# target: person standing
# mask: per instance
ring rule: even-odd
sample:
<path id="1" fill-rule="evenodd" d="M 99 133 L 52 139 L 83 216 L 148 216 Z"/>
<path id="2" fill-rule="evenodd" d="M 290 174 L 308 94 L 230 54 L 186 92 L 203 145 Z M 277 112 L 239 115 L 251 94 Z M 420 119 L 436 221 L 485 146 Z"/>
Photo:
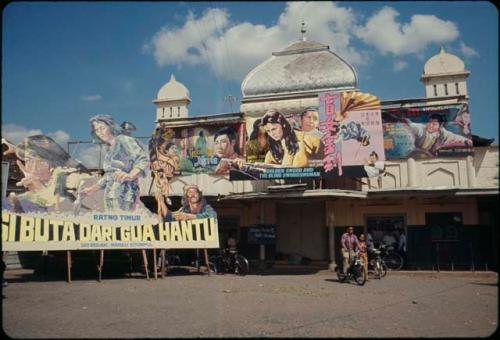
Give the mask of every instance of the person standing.
<path id="1" fill-rule="evenodd" d="M 364 234 L 360 234 L 358 248 L 359 246 L 359 255 L 363 262 L 364 270 L 367 282 L 368 280 L 369 282 L 368 275 L 368 247 L 367 243 L 365 239 L 365 235 Z"/>
<path id="2" fill-rule="evenodd" d="M 353 227 L 348 227 L 346 232 L 342 235 L 341 240 L 341 249 L 343 260 L 343 273 L 346 274 L 352 259 L 353 259 L 356 254 L 355 252 L 359 247 L 359 242 L 357 236 L 353 232 Z"/>
<path id="3" fill-rule="evenodd" d="M 403 229 L 399 229 L 399 234 L 398 249 L 403 259 L 403 268 L 406 264 L 407 258 L 406 252 L 407 250 L 407 245 L 406 236 Z"/>

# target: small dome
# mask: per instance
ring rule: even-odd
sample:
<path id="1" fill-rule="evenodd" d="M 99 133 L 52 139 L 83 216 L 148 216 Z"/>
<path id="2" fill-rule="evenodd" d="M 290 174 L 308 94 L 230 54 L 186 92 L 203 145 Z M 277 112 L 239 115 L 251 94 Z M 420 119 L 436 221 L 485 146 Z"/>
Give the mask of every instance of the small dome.
<path id="1" fill-rule="evenodd" d="M 424 74 L 427 75 L 438 74 L 457 73 L 461 73 L 466 72 L 464 63 L 461 59 L 454 55 L 445 52 L 442 46 L 440 52 L 436 55 L 430 58 L 426 63 L 424 67 Z"/>
<path id="2" fill-rule="evenodd" d="M 315 92 L 331 90 L 348 90 L 357 88 L 357 77 L 353 67 L 339 56 L 330 50 L 329 46 L 312 41 L 301 40 L 292 44 L 280 52 L 274 52 L 271 57 L 249 72 L 242 83 L 241 90 L 244 98 L 267 96 L 282 95 L 305 92 Z"/>
<path id="3" fill-rule="evenodd" d="M 157 101 L 170 100 L 168 101 L 175 100 L 187 100 L 191 101 L 190 96 L 189 90 L 181 83 L 176 81 L 176 77 L 172 74 L 169 82 L 162 86 L 159 91 L 157 95 Z"/>

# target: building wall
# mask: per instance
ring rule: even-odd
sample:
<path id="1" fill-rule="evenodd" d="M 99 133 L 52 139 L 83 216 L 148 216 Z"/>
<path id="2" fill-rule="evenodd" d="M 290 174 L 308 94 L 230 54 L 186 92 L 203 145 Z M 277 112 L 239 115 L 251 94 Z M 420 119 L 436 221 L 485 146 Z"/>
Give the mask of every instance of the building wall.
<path id="1" fill-rule="evenodd" d="M 419 188 L 483 188 L 498 187 L 498 145 L 494 145 L 487 147 L 478 147 L 474 148 L 475 155 L 471 157 L 453 158 L 442 158 L 415 160 L 414 159 L 390 161 L 386 161 L 386 175 L 382 177 L 382 184 L 381 189 L 406 188 L 410 187 Z M 367 184 L 363 186 L 363 192 L 372 188 L 378 188 L 377 178 L 365 179 Z"/>
<path id="2" fill-rule="evenodd" d="M 425 85 L 426 97 L 429 98 L 446 96 L 467 95 L 467 85 L 466 80 L 462 77 L 458 78 L 450 77 L 439 77 L 437 78 L 432 78 L 427 80 Z M 458 83 L 459 91 L 458 95 L 456 92 L 456 88 L 455 83 Z M 448 94 L 445 93 L 445 89 L 444 84 L 447 84 L 448 88 Z M 434 84 L 436 87 L 437 95 L 434 94 Z"/>
<path id="3" fill-rule="evenodd" d="M 406 216 L 406 225 L 425 225 L 425 214 L 432 212 L 461 212 L 463 217 L 463 224 L 472 225 L 478 224 L 479 222 L 476 198 L 462 198 L 444 199 L 439 197 L 433 198 L 425 198 L 409 197 L 405 199 L 351 200 L 341 200 L 335 201 L 333 205 L 335 226 L 348 226 L 352 225 L 361 226 L 366 226 L 366 215 L 402 214 Z"/>
<path id="4" fill-rule="evenodd" d="M 485 188 L 498 187 L 498 161 L 499 157 L 497 145 L 486 147 L 475 147 L 475 156 L 468 158 L 441 158 L 418 160 L 411 159 L 403 160 L 386 161 L 386 175 L 382 177 L 382 185 L 379 189 L 412 188 Z M 171 181 L 173 195 L 182 195 L 182 188 L 187 184 L 197 184 L 206 195 L 223 196 L 233 193 L 238 194 L 256 192 L 266 192 L 268 186 L 279 184 L 279 181 L 229 181 L 228 176 L 219 176 L 204 174 L 176 177 Z M 150 174 L 140 180 L 141 196 L 153 195 L 154 189 L 151 184 L 152 178 Z M 365 178 L 363 181 L 362 190 L 367 191 L 374 188 L 379 188 L 377 178 Z"/>
<path id="5" fill-rule="evenodd" d="M 172 118 L 186 118 L 188 115 L 188 106 L 189 102 L 185 100 L 180 100 L 176 101 L 170 101 L 158 102 L 156 103 L 157 107 L 156 112 L 157 112 L 156 119 L 157 122 L 161 120 Z"/>
<path id="6" fill-rule="evenodd" d="M 499 187 L 499 160 L 498 145 L 493 145 L 488 147 L 476 147 L 475 152 L 473 165 L 475 170 L 476 176 L 476 186 L 481 187 Z"/>

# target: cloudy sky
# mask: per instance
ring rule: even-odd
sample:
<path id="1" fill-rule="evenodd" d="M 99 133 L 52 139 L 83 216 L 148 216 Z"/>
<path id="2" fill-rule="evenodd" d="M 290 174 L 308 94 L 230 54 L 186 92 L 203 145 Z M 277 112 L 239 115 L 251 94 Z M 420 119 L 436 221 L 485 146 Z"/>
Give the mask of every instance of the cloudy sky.
<path id="1" fill-rule="evenodd" d="M 424 86 L 419 80 L 426 60 L 437 53 L 441 47 L 463 59 L 471 74 L 468 80 L 473 134 L 498 140 L 498 16 L 496 8 L 488 2 L 421 2 L 99 2 L 13 2 L 4 8 L 2 22 L 2 135 L 16 142 L 29 134 L 42 133 L 49 135 L 65 146 L 68 141 L 90 140 L 88 119 L 94 115 L 102 113 L 111 114 L 119 121 L 132 121 L 137 127 L 136 136 L 149 136 L 154 128 L 155 108 L 153 102 L 160 87 L 169 80 L 171 74 L 188 87 L 191 97 L 190 116 L 238 111 L 241 98 L 241 81 L 252 68 L 300 38 L 300 22 L 305 20 L 308 38 L 325 44 L 357 68 L 359 90 L 377 95 L 383 100 L 424 97 Z M 91 162 L 93 150 L 80 146 L 75 152 L 82 161 Z M 223 99 L 230 94 L 237 98 L 233 105 Z"/>

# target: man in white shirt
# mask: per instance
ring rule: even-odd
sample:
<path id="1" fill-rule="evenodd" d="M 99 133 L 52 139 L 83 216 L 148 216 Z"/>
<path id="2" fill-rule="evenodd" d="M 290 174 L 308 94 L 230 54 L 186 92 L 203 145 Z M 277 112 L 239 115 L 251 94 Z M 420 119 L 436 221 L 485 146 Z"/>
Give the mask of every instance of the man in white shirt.
<path id="1" fill-rule="evenodd" d="M 372 151 L 369 156 L 367 160 L 365 160 L 364 170 L 366 174 L 367 175 L 363 177 L 376 177 L 382 175 L 385 171 L 385 165 L 383 161 L 379 161 L 379 159 L 378 154 L 374 151 Z"/>

